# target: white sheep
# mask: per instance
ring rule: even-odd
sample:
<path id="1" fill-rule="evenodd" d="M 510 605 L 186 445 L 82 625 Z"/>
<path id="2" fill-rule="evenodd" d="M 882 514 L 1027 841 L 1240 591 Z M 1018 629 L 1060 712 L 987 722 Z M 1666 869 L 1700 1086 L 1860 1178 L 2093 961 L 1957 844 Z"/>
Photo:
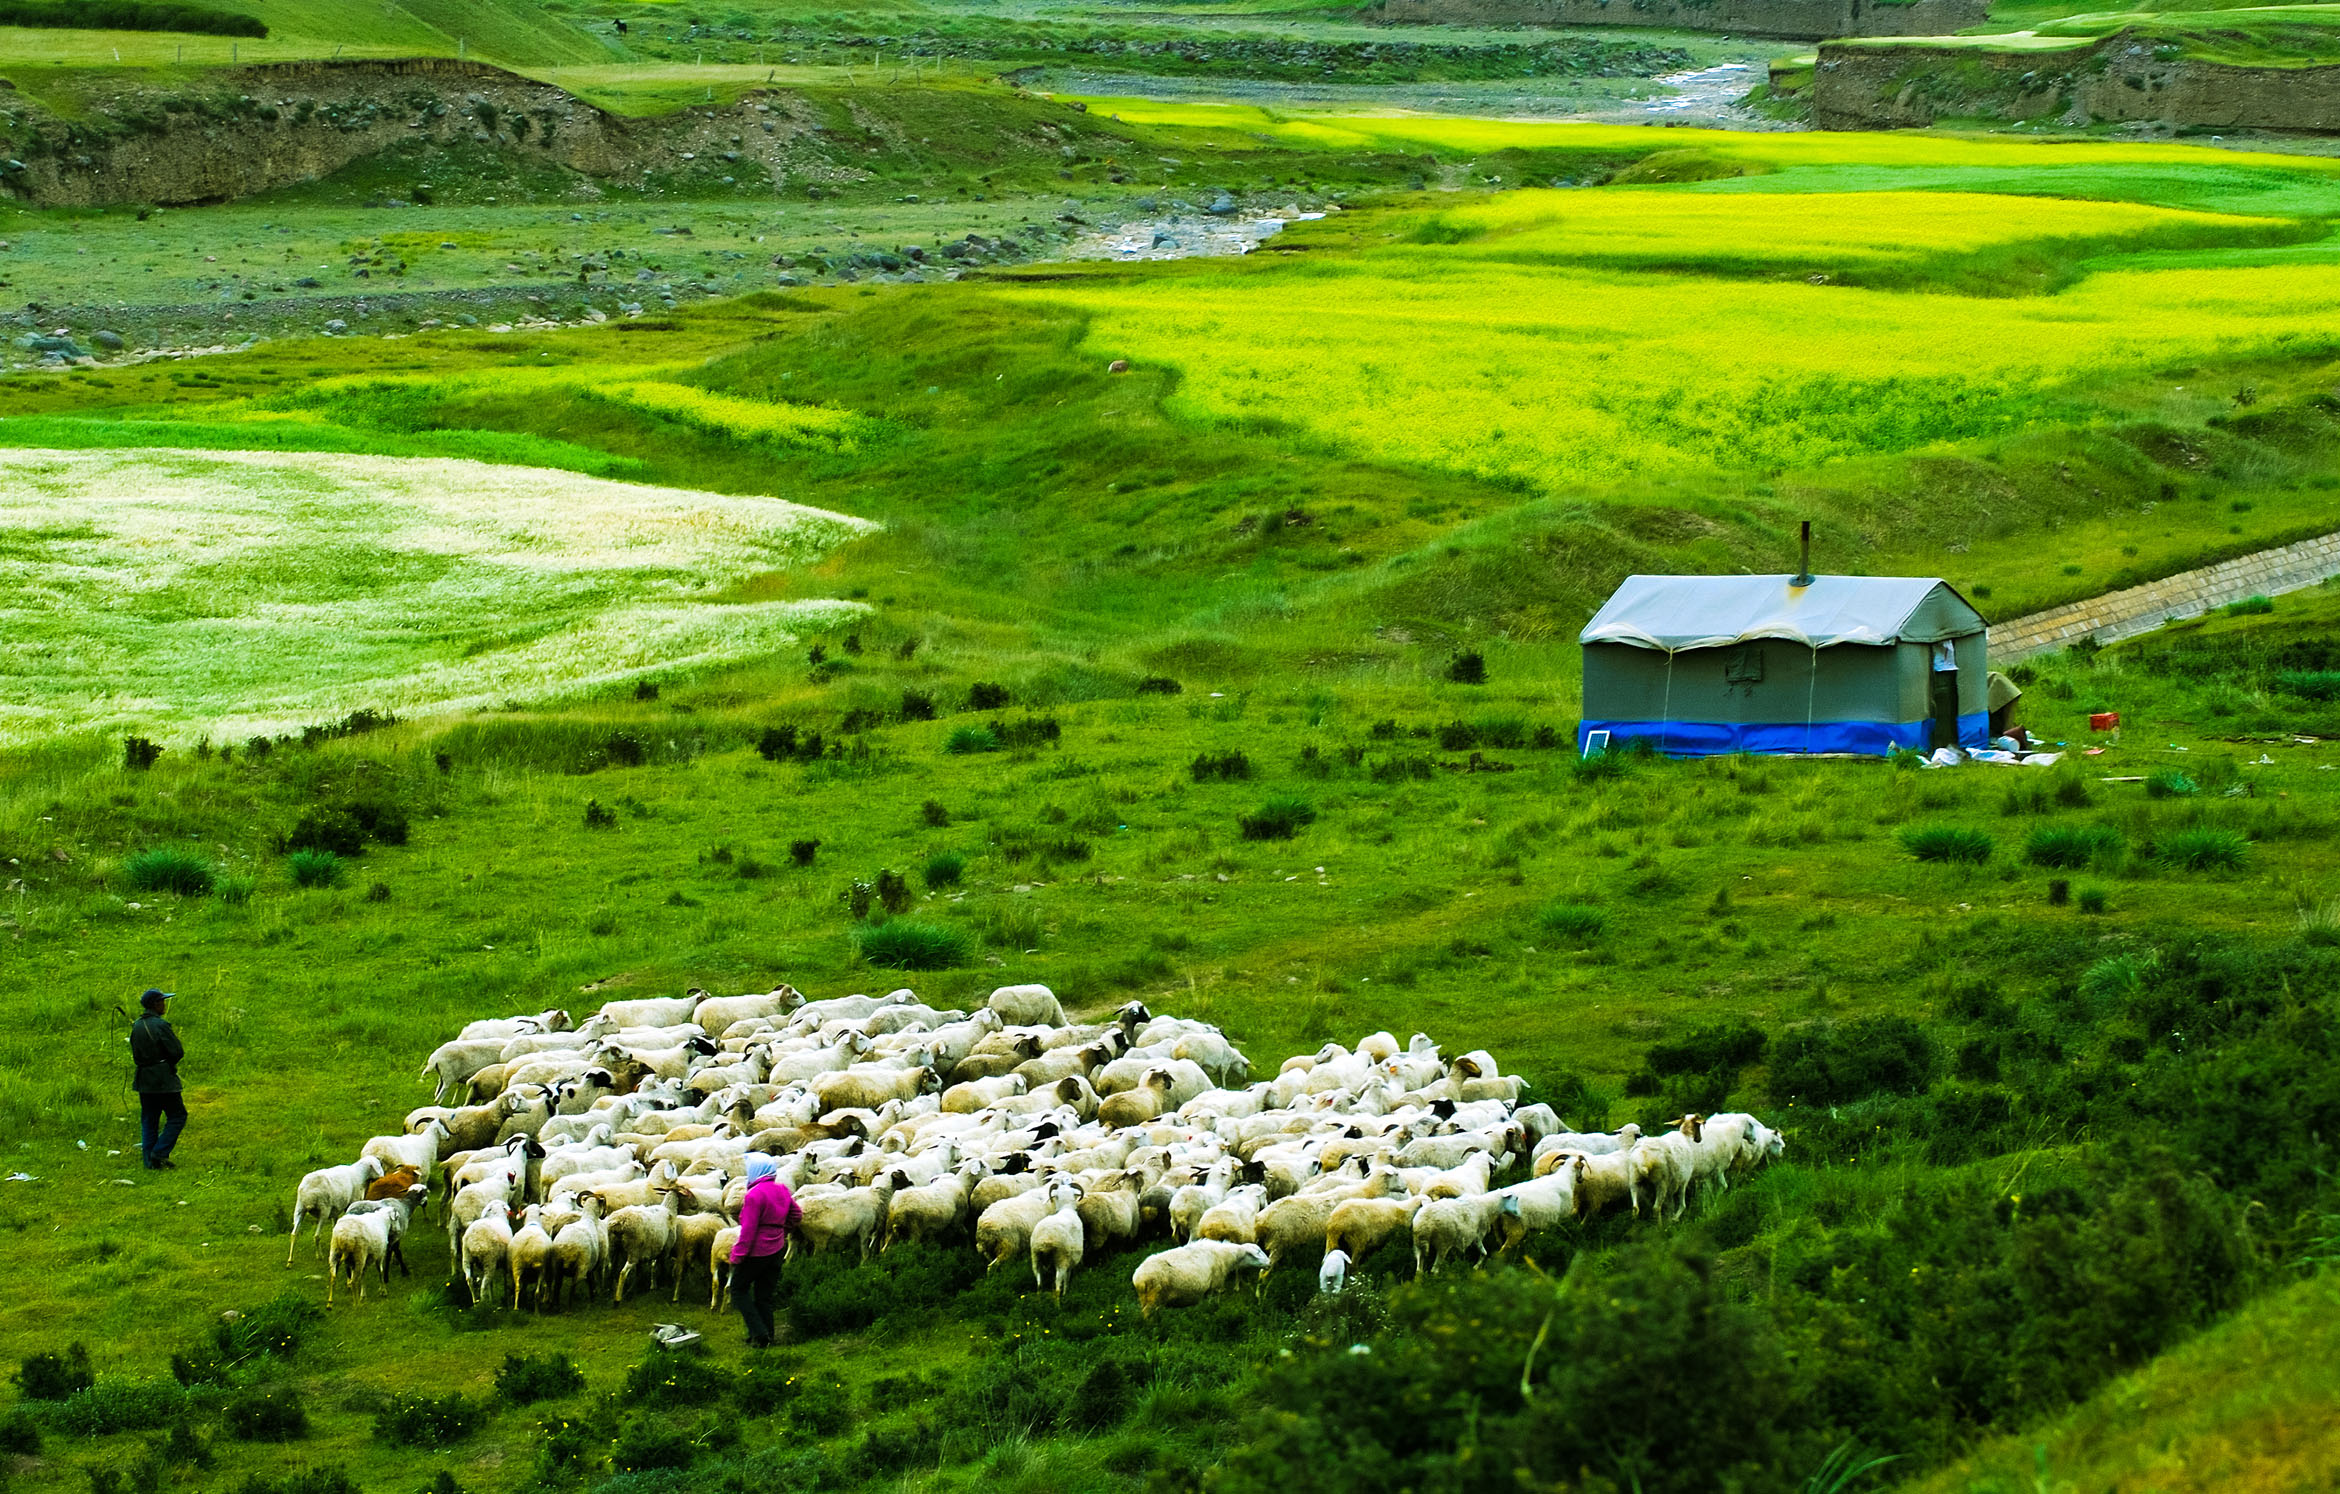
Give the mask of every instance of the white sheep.
<path id="1" fill-rule="evenodd" d="M 1515 1249 L 1530 1233 L 1551 1229 L 1580 1216 L 1578 1189 L 1588 1162 L 1581 1154 L 1569 1154 L 1563 1164 L 1545 1175 L 1498 1191 L 1496 1196 L 1501 1199 L 1499 1224 L 1504 1236 L 1502 1250 Z"/>
<path id="2" fill-rule="evenodd" d="M 1268 1205 L 1267 1187 L 1260 1184 L 1249 1184 L 1231 1189 L 1222 1201 L 1206 1210 L 1197 1221 L 1193 1233 L 1194 1239 L 1236 1244 L 1247 1244 L 1255 1242 L 1260 1211 Z"/>
<path id="3" fill-rule="evenodd" d="M 1068 1177 L 1062 1177 L 1050 1187 L 1049 1196 L 1055 1208 L 1032 1227 L 1029 1249 L 1036 1287 L 1049 1288 L 1052 1273 L 1054 1294 L 1061 1300 L 1072 1273 L 1084 1257 L 1086 1233 L 1080 1210 L 1084 1192 Z"/>
<path id="4" fill-rule="evenodd" d="M 380 1161 L 386 1171 L 402 1165 L 414 1168 L 426 1180 L 435 1169 L 441 1148 L 449 1133 L 443 1120 L 434 1119 L 426 1123 L 421 1130 L 407 1135 L 373 1137 L 361 1148 L 361 1157 L 372 1157 Z"/>
<path id="5" fill-rule="evenodd" d="M 1180 1187 L 1172 1193 L 1167 1212 L 1167 1224 L 1174 1243 L 1184 1243 L 1191 1238 L 1204 1215 L 1228 1197 L 1237 1163 L 1229 1157 L 1215 1164 L 1198 1180 Z"/>
<path id="6" fill-rule="evenodd" d="M 673 1271 L 673 1255 L 680 1243 L 678 1194 L 669 1190 L 659 1204 L 628 1206 L 608 1215 L 605 1225 L 611 1261 L 617 1268 L 613 1302 L 622 1306 L 626 1285 L 636 1267 L 646 1265 L 653 1288 L 661 1267 Z"/>
<path id="7" fill-rule="evenodd" d="M 1501 1219 L 1504 1200 L 1493 1193 L 1426 1201 L 1415 1215 L 1413 1232 L 1416 1276 L 1442 1268 L 1446 1261 L 1472 1249 L 1484 1256 L 1487 1252 L 1486 1241 Z"/>
<path id="8" fill-rule="evenodd" d="M 893 1188 L 891 1174 L 878 1176 L 868 1186 L 844 1190 L 832 1196 L 798 1195 L 803 1214 L 798 1227 L 787 1235 L 787 1254 L 792 1257 L 801 1250 L 808 1254 L 851 1245 L 857 1248 L 860 1259 L 866 1262 L 878 1234 L 888 1218 Z"/>
<path id="9" fill-rule="evenodd" d="M 334 1223 L 328 1252 L 327 1303 L 332 1304 L 334 1287 L 346 1267 L 348 1282 L 356 1288 L 359 1301 L 363 1302 L 366 1290 L 365 1276 L 369 1270 L 378 1268 L 385 1292 L 388 1288 L 388 1266 L 396 1258 L 403 1274 L 408 1274 L 399 1245 L 413 1205 L 409 1197 L 370 1202 L 356 1202 Z"/>
<path id="10" fill-rule="evenodd" d="M 1007 1026 L 1063 1026 L 1067 1022 L 1059 999 L 1045 985 L 1025 984 L 999 987 L 992 992 L 986 1004 Z"/>
<path id="11" fill-rule="evenodd" d="M 1032 1227 L 1054 1210 L 1054 1200 L 1046 1187 L 1035 1187 L 1029 1191 L 997 1201 L 982 1210 L 976 1224 L 975 1241 L 977 1253 L 985 1258 L 988 1270 L 1026 1255 Z"/>
<path id="12" fill-rule="evenodd" d="M 697 1003 L 688 1019 L 708 1033 L 725 1032 L 735 1023 L 748 1018 L 785 1016 L 804 1003 L 801 994 L 785 983 L 766 994 L 725 997 L 709 997 Z"/>
<path id="13" fill-rule="evenodd" d="M 582 1288 L 589 1298 L 609 1258 L 608 1237 L 601 1218 L 600 1200 L 588 1195 L 580 1201 L 581 1213 L 553 1234 L 551 1252 L 545 1265 L 539 1300 L 549 1297 L 556 1308 Z"/>
<path id="14" fill-rule="evenodd" d="M 544 1225 L 544 1206 L 532 1203 L 524 1210 L 509 1247 L 508 1264 L 513 1290 L 512 1306 L 515 1311 L 520 1307 L 524 1287 L 535 1290 L 535 1304 L 541 1307 L 543 1286 L 552 1256 L 553 1235 Z"/>
<path id="15" fill-rule="evenodd" d="M 433 1103 L 437 1103 L 452 1089 L 460 1089 L 481 1071 L 500 1063 L 505 1039 L 479 1039 L 470 1041 L 458 1040 L 442 1044 L 423 1063 L 417 1080 L 435 1080 Z"/>
<path id="16" fill-rule="evenodd" d="M 490 1283 L 498 1280 L 509 1271 L 514 1237 L 513 1212 L 508 1205 L 500 1202 L 486 1210 L 465 1229 L 461 1237 L 458 1258 L 463 1280 L 475 1306 L 487 1300 Z"/>
<path id="17" fill-rule="evenodd" d="M 1351 1257 L 1343 1250 L 1336 1248 L 1328 1251 L 1322 1261 L 1319 1272 L 1319 1292 L 1325 1295 L 1340 1295 L 1344 1290 Z"/>
<path id="18" fill-rule="evenodd" d="M 1152 1255 L 1138 1265 L 1131 1279 L 1140 1301 L 1142 1315 L 1149 1318 L 1161 1308 L 1193 1306 L 1228 1286 L 1240 1273 L 1265 1271 L 1271 1265 L 1267 1252 L 1255 1244 L 1240 1244 L 1204 1239 Z"/>
<path id="19" fill-rule="evenodd" d="M 599 1015 L 620 1030 L 631 1027 L 662 1026 L 687 1022 L 705 993 L 674 998 L 652 998 L 608 1002 L 600 1010 Z"/>
<path id="20" fill-rule="evenodd" d="M 362 1157 L 354 1163 L 310 1171 L 297 1184 L 295 1208 L 292 1215 L 287 1265 L 293 1265 L 298 1233 L 304 1218 L 314 1219 L 313 1244 L 319 1251 L 323 1248 L 329 1220 L 336 1217 L 352 1203 L 363 1197 L 368 1184 L 383 1174 L 384 1166 L 379 1157 Z"/>

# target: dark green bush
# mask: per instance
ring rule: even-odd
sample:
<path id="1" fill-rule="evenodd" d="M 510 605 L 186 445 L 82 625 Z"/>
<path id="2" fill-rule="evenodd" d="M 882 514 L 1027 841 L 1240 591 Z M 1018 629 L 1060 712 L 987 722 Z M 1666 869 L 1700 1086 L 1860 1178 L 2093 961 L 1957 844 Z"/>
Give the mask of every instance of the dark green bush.
<path id="1" fill-rule="evenodd" d="M 1308 801 L 1293 797 L 1279 796 L 1268 800 L 1253 814 L 1239 817 L 1238 823 L 1242 838 L 1248 840 L 1286 840 L 1295 837 L 1300 830 L 1315 821 L 1319 813 Z"/>
<path id="2" fill-rule="evenodd" d="M 790 855 L 792 864 L 798 867 L 810 867 L 814 862 L 821 842 L 816 839 L 797 839 L 790 842 Z"/>
<path id="3" fill-rule="evenodd" d="M 1194 758 L 1189 766 L 1190 775 L 1195 782 L 1250 780 L 1254 775 L 1254 767 L 1246 754 L 1239 750 L 1231 750 L 1223 753 L 1203 753 Z"/>
<path id="4" fill-rule="evenodd" d="M 875 966 L 908 970 L 941 970 L 966 965 L 973 949 L 967 934 L 946 925 L 899 918 L 856 928 L 853 937 L 860 958 Z"/>
<path id="5" fill-rule="evenodd" d="M 1068 1427 L 1091 1433 L 1109 1430 L 1123 1423 L 1132 1412 L 1141 1381 L 1119 1357 L 1108 1356 L 1098 1360 L 1088 1371 L 1066 1405 L 1065 1420 Z"/>
<path id="6" fill-rule="evenodd" d="M 1836 1105 L 1880 1093 L 1907 1094 L 1923 1091 L 1933 1076 L 1937 1055 L 1926 1032 L 1908 1018 L 1885 1016 L 1839 1024 L 1819 1023 L 1789 1029 L 1772 1041 L 1769 1084 L 1775 1098 L 1816 1105 Z"/>
<path id="7" fill-rule="evenodd" d="M 497 1393 L 507 1403 L 519 1405 L 564 1398 L 584 1389 L 585 1377 L 566 1353 L 553 1352 L 538 1356 L 507 1355 L 495 1381 Z"/>
<path id="8" fill-rule="evenodd" d="M 947 827 L 951 821 L 949 810 L 938 800 L 930 798 L 924 801 L 921 807 L 921 820 L 927 827 L 938 828 Z"/>
<path id="9" fill-rule="evenodd" d="M 300 1469 L 272 1480 L 256 1474 L 248 1476 L 237 1488 L 236 1494 L 364 1494 L 345 1470 L 339 1467 Z"/>
<path id="10" fill-rule="evenodd" d="M 366 838 L 364 829 L 353 815 L 342 809 L 317 810 L 303 816 L 285 839 L 287 850 L 324 852 L 344 859 L 363 854 Z"/>
<path id="11" fill-rule="evenodd" d="M 1059 743 L 1061 736 L 1061 725 L 1054 717 L 1026 717 L 1014 722 L 996 720 L 991 723 L 990 730 L 1000 743 L 1011 748 L 1031 748 Z"/>
<path id="12" fill-rule="evenodd" d="M 1447 679 L 1452 682 L 1469 685 L 1484 684 L 1488 677 L 1483 655 L 1476 651 L 1466 651 L 1457 654 L 1449 661 L 1445 673 Z"/>
<path id="13" fill-rule="evenodd" d="M 0 1414 L 0 1456 L 38 1457 L 42 1449 L 42 1439 L 39 1425 L 28 1407 L 20 1404 Z"/>
<path id="14" fill-rule="evenodd" d="M 23 1358 L 14 1377 L 23 1399 L 33 1401 L 62 1401 L 91 1386 L 94 1380 L 88 1353 L 83 1343 L 73 1342 L 63 1353 L 41 1352 Z"/>
<path id="15" fill-rule="evenodd" d="M 2222 610 L 2224 616 L 2234 617 L 2272 614 L 2276 609 L 2273 598 L 2263 595 L 2253 595 L 2225 605 Z"/>
<path id="16" fill-rule="evenodd" d="M 56 1405 L 48 1420 L 55 1430 L 75 1436 L 100 1436 L 132 1431 L 165 1430 L 185 1415 L 190 1405 L 186 1390 L 173 1381 L 141 1381 L 100 1378 Z"/>
<path id="17" fill-rule="evenodd" d="M 458 1393 L 436 1396 L 418 1393 L 395 1395 L 376 1413 L 373 1431 L 376 1438 L 396 1445 L 435 1449 L 450 1446 L 470 1436 L 487 1417 L 489 1407 L 483 1402 L 475 1402 Z"/>
<path id="18" fill-rule="evenodd" d="M 979 1263 L 970 1251 L 904 1243 L 863 1265 L 838 1254 L 823 1254 L 792 1263 L 781 1283 L 777 1303 L 797 1337 L 808 1339 L 857 1330 L 890 1316 L 913 1322 L 929 1321 L 945 1309 L 957 1305 L 961 1294 L 984 1277 Z"/>
<path id="19" fill-rule="evenodd" d="M 2276 676 L 2277 687 L 2287 693 L 2318 701 L 2331 701 L 2340 698 L 2340 670 L 2291 670 L 2279 672 Z"/>
<path id="20" fill-rule="evenodd" d="M 164 751 L 160 745 L 140 736 L 130 735 L 125 738 L 124 768 L 131 771 L 145 771 L 150 769 Z M 13 2 L 11 0 L 0 0 L 0 7 Z M 76 22 L 60 24 L 85 24 Z M 22 0 L 13 0 L 14 4 Z"/>
<path id="21" fill-rule="evenodd" d="M 929 891 L 958 886 L 962 881 L 966 859 L 958 853 L 945 851 L 929 857 L 922 868 L 922 880 Z"/>
<path id="22" fill-rule="evenodd" d="M 1744 1022 L 1699 1028 L 1678 1041 L 1654 1045 L 1647 1053 L 1645 1064 L 1654 1075 L 1669 1076 L 1737 1070 L 1760 1061 L 1768 1041 L 1764 1032 Z"/>
<path id="23" fill-rule="evenodd" d="M 1606 914 L 1599 907 L 1579 902 L 1565 901 L 1548 905 L 1537 916 L 1538 927 L 1545 933 L 1559 939 L 1578 944 L 1588 943 L 1600 937 L 1606 926 Z"/>
<path id="24" fill-rule="evenodd" d="M 791 1426 L 800 1432 L 823 1438 L 839 1435 L 849 1428 L 853 1419 L 852 1395 L 846 1383 L 833 1372 L 821 1371 L 802 1376 L 797 1394 L 789 1403 L 788 1413 Z"/>
<path id="25" fill-rule="evenodd" d="M 215 880 L 213 868 L 207 860 L 191 852 L 167 848 L 156 848 L 133 855 L 124 862 L 122 868 L 125 879 L 133 890 L 151 893 L 170 893 L 185 896 L 201 896 L 211 891 Z"/>
<path id="26" fill-rule="evenodd" d="M 696 1353 L 659 1350 L 630 1368 L 620 1395 L 626 1404 L 646 1407 L 683 1408 L 707 1405 L 729 1394 L 734 1377 L 715 1362 Z"/>
<path id="27" fill-rule="evenodd" d="M 2117 857 L 2123 842 L 2118 831 L 2106 826 L 2078 827 L 2041 826 L 2034 830 L 2026 843 L 2025 859 L 2035 865 L 2060 869 L 2080 868 Z"/>
<path id="28" fill-rule="evenodd" d="M 846 1469 L 850 1475 L 866 1480 L 901 1475 L 920 1468 L 931 1472 L 941 1457 L 942 1439 L 941 1430 L 933 1419 L 922 1418 L 911 1424 L 871 1429 L 845 1460 Z"/>
<path id="29" fill-rule="evenodd" d="M 2249 855 L 2249 840 L 2235 832 L 2210 828 L 2172 831 L 2156 838 L 2151 847 L 2152 859 L 2164 865 L 2189 871 L 2232 870 L 2240 868 Z"/>
<path id="30" fill-rule="evenodd" d="M 616 813 L 595 798 L 588 798 L 583 811 L 583 826 L 588 830 L 606 830 L 615 829 L 618 823 Z"/>
<path id="31" fill-rule="evenodd" d="M 2144 786 L 2148 797 L 2156 799 L 2194 796 L 2200 792 L 2198 782 L 2175 768 L 2165 768 L 2148 775 Z"/>
<path id="32" fill-rule="evenodd" d="M 615 1473 L 627 1473 L 661 1469 L 678 1469 L 688 1467 L 698 1455 L 700 1448 L 692 1433 L 676 1423 L 674 1417 L 659 1415 L 638 1415 L 628 1419 L 622 1427 L 610 1453 L 610 1466 Z"/>
<path id="33" fill-rule="evenodd" d="M 408 818 L 404 810 L 395 804 L 384 800 L 362 800 L 350 802 L 343 811 L 369 841 L 388 846 L 404 846 L 408 842 L 410 831 Z"/>
<path id="34" fill-rule="evenodd" d="M 1003 709 L 1010 703 L 1010 692 L 1005 686 L 995 683 L 977 682 L 969 687 L 968 708 L 975 711 L 995 711 Z"/>
<path id="35" fill-rule="evenodd" d="M 309 1429 L 309 1421 L 297 1392 L 289 1386 L 248 1389 L 233 1395 L 222 1407 L 224 1425 L 231 1436 L 240 1441 L 285 1442 L 305 1437 Z"/>
<path id="36" fill-rule="evenodd" d="M 339 885 L 345 875 L 343 859 L 333 852 L 324 850 L 302 850 L 293 852 L 287 859 L 287 866 L 295 885 L 305 888 L 327 888 Z"/>
<path id="37" fill-rule="evenodd" d="M 936 704 L 931 693 L 914 690 L 903 690 L 900 701 L 900 716 L 903 721 L 932 721 L 936 715 Z"/>
<path id="38" fill-rule="evenodd" d="M 1992 837 L 1980 831 L 1957 826 L 1930 826 L 1909 829 L 1901 833 L 1900 839 L 1905 849 L 1919 861 L 1979 864 L 1989 860 L 1994 848 Z"/>

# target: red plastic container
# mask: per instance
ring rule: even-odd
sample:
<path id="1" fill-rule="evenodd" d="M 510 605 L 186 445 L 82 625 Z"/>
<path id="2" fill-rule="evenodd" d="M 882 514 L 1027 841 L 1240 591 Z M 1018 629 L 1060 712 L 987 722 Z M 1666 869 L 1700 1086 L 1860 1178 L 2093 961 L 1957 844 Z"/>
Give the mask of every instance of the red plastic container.
<path id="1" fill-rule="evenodd" d="M 2089 718 L 2089 727 L 2092 731 L 2105 732 L 2118 730 L 2122 721 L 2118 712 L 2092 713 Z"/>

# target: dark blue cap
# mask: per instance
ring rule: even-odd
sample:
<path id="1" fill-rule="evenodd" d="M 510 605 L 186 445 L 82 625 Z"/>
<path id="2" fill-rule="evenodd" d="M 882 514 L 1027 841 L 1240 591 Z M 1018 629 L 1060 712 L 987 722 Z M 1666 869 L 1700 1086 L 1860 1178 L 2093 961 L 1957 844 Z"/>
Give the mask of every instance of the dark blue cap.
<path id="1" fill-rule="evenodd" d="M 156 988 L 149 988 L 141 998 L 141 1006 L 148 1009 L 157 1009 L 165 1002 L 173 998 L 173 993 L 168 993 Z"/>

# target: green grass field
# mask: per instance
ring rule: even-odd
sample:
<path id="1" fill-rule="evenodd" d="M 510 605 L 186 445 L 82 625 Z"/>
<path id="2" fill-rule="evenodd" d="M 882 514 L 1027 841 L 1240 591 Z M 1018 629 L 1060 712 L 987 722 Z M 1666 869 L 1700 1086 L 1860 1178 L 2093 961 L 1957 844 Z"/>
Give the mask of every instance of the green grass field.
<path id="1" fill-rule="evenodd" d="M 268 295 L 296 269 L 454 293 L 505 285 L 564 315 L 645 270 L 713 293 L 590 327 L 286 336 L 208 358 L 7 374 L 0 397 L 0 831 L 0 1177 L 0 1361 L 86 1348 L 98 1384 L 62 1403 L 0 1391 L 0 1487 L 32 1491 L 1017 1490 L 1807 1490 L 1900 1484 L 1938 1494 L 2327 1484 L 2334 1128 L 2340 1125 L 2340 589 L 2324 587 L 2022 669 L 2024 721 L 2068 754 L 2054 768 L 1574 756 L 1579 626 L 1624 573 L 1783 569 L 1798 519 L 1815 519 L 1820 569 L 1947 576 L 1997 620 L 2340 527 L 2332 160 L 2146 144 L 1679 130 L 1019 98 L 926 59 L 880 89 L 811 69 L 779 78 L 883 140 L 863 201 L 444 202 L 393 219 L 349 200 L 400 178 L 386 165 L 254 203 L 151 214 L 6 212 L 11 295 L 127 308 Z M 389 1296 L 311 1316 L 319 1267 L 281 1256 L 293 1183 L 421 1104 L 420 1058 L 472 1017 L 784 980 L 817 997 L 907 985 L 943 1005 L 1036 979 L 1089 1013 L 1129 1000 L 1223 1025 L 1256 1067 L 1382 1028 L 1490 1050 L 1579 1126 L 1749 1108 L 1786 1129 L 1788 1158 L 1664 1232 L 1617 1218 L 1536 1238 L 1524 1264 L 1412 1282 L 1392 1253 L 1328 1305 L 1302 1266 L 1253 1296 L 1137 1324 L 1127 1255 L 1088 1262 L 1062 1305 L 952 1249 L 790 1268 L 787 1347 L 758 1367 L 696 1293 L 538 1316 L 459 1306 L 434 1227 Z M 946 196 L 960 232 L 1096 211 L 1063 193 L 1348 197 L 1244 260 L 992 267 L 953 282 L 776 286 L 778 254 L 926 239 Z M 565 55 L 564 11 L 494 11 L 504 57 L 640 116 L 754 88 L 757 70 Z M 178 991 L 194 1120 L 174 1175 L 134 1170 L 122 1010 L 148 982 Z M 863 961 L 852 889 L 890 871 L 966 954 L 915 976 Z M 357 804 L 408 827 L 304 887 L 283 848 L 300 818 Z M 584 1383 L 528 1405 L 497 1387 L 506 1354 L 571 1355 Z M 471 13 L 404 11 L 349 25 L 349 46 L 467 33 Z M 203 863 L 210 892 L 155 891 L 133 863 L 155 850 Z M 697 1370 L 649 1357 L 656 1321 L 710 1330 Z M 1282 841 L 1241 830 L 1272 799 L 1314 815 Z M 339 21 L 270 14 L 286 46 Z M 461 1396 L 435 1424 L 398 1396 Z"/>

